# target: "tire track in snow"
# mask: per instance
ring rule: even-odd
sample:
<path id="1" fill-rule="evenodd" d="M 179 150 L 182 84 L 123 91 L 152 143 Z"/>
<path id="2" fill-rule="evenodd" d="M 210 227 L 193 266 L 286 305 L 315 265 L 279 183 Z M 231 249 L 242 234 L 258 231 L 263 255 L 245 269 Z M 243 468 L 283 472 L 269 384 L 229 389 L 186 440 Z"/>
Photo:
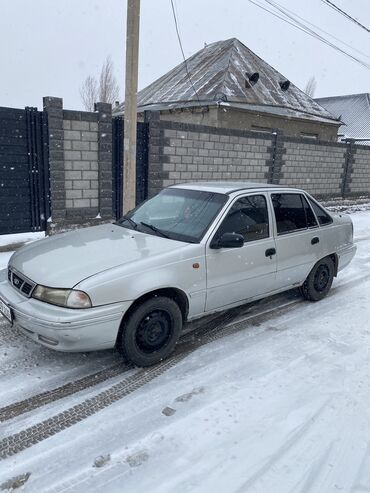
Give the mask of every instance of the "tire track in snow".
<path id="1" fill-rule="evenodd" d="M 4 422 L 25 413 L 81 391 L 92 387 L 127 371 L 134 366 L 121 363 L 99 371 L 50 390 L 38 394 L 18 402 L 6 406 L 0 409 L 0 422 Z"/>
<path id="2" fill-rule="evenodd" d="M 236 316 L 228 311 L 217 318 L 218 324 L 211 329 L 203 327 L 183 338 L 173 355 L 164 361 L 148 369 L 142 369 L 133 375 L 114 385 L 94 396 L 52 417 L 12 435 L 0 440 L 0 459 L 4 459 L 17 453 L 85 419 L 140 388 L 199 348 L 216 340 L 249 327 L 251 323 L 261 323 L 274 316 L 279 315 L 304 302 L 304 299 L 297 299 L 250 316 L 242 320 L 230 324 L 225 327 L 225 323 Z M 368 279 L 367 274 L 340 284 L 334 288 L 333 291 L 356 284 L 361 280 Z M 214 325 L 216 320 L 211 320 L 208 325 Z M 262 331 L 267 332 L 268 328 Z M 246 321 L 251 322 L 246 325 Z"/>
<path id="3" fill-rule="evenodd" d="M 11 456 L 33 445 L 62 431 L 96 413 L 145 385 L 197 349 L 226 335 L 235 332 L 233 325 L 224 328 L 224 323 L 230 320 L 233 314 L 225 313 L 218 318 L 218 325 L 203 339 L 191 337 L 179 343 L 174 354 L 162 362 L 148 369 L 140 369 L 133 375 L 112 386 L 96 395 L 62 412 L 19 432 L 0 440 L 0 460 Z M 283 307 L 277 306 L 269 312 L 284 311 Z M 218 333 L 216 329 L 220 327 L 224 329 Z M 258 318 L 261 314 L 256 314 L 254 318 Z M 202 332 L 208 329 L 202 327 Z M 209 323 L 214 324 L 214 320 Z"/>
<path id="4" fill-rule="evenodd" d="M 331 399 L 329 398 L 315 411 L 313 415 L 295 427 L 288 435 L 285 439 L 280 441 L 281 445 L 271 452 L 271 453 L 262 464 L 258 464 L 254 471 L 247 480 L 242 483 L 233 493 L 243 493 L 247 491 L 267 473 L 275 468 L 273 467 L 284 458 L 302 439 L 316 423 L 317 419 L 325 412 Z"/>
<path id="5" fill-rule="evenodd" d="M 74 406 L 37 424 L 5 438 L 0 441 L 0 460 L 11 456 L 51 436 L 85 419 L 126 396 L 148 383 L 155 378 L 177 363 L 186 356 L 186 352 L 181 353 L 177 351 L 173 356 L 149 369 L 143 369 L 129 377 L 101 392 L 97 395 Z"/>
<path id="6" fill-rule="evenodd" d="M 21 401 L 16 402 L 0 408 L 0 422 L 4 422 L 33 410 L 92 387 L 135 368 L 130 364 L 122 362 L 76 380 L 74 380 L 60 386 L 29 397 Z M 238 316 L 241 310 L 239 308 L 238 312 L 228 313 L 223 313 L 213 318 L 202 326 L 202 331 L 207 332 L 220 326 Z"/>

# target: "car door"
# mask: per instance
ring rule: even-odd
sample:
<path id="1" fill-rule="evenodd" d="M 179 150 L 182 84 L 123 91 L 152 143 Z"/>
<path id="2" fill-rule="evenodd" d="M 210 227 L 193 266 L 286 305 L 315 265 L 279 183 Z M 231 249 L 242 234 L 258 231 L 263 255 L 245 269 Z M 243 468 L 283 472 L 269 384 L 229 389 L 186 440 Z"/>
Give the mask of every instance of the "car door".
<path id="1" fill-rule="evenodd" d="M 275 283 L 276 267 L 275 242 L 273 238 L 270 207 L 267 194 L 261 193 L 238 196 L 229 207 L 215 233 L 210 239 L 206 247 L 207 283 L 206 311 L 212 310 L 230 305 L 255 297 L 273 290 Z M 225 233 L 234 233 L 242 234 L 244 238 L 244 245 L 239 248 L 214 248 L 216 241 Z"/>
<path id="2" fill-rule="evenodd" d="M 277 260 L 277 272 L 276 281 L 278 289 L 293 285 L 299 285 L 303 283 L 312 267 L 321 257 L 320 232 L 316 218 L 303 193 L 295 192 L 285 192 L 281 193 L 271 193 L 271 199 L 274 213 L 275 225 Z"/>

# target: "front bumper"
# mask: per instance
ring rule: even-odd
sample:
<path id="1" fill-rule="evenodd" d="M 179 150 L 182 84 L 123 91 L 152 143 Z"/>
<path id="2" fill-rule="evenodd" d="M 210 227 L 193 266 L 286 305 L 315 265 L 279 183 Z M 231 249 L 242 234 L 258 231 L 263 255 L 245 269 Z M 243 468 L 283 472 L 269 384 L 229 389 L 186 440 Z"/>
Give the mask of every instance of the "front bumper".
<path id="1" fill-rule="evenodd" d="M 53 349 L 61 351 L 89 351 L 110 348 L 114 347 L 122 318 L 132 302 L 128 301 L 84 309 L 69 309 L 48 304 L 25 296 L 21 294 L 8 283 L 5 269 L 0 274 L 0 296 L 12 310 L 14 315 L 14 324 L 26 335 L 36 342 Z"/>

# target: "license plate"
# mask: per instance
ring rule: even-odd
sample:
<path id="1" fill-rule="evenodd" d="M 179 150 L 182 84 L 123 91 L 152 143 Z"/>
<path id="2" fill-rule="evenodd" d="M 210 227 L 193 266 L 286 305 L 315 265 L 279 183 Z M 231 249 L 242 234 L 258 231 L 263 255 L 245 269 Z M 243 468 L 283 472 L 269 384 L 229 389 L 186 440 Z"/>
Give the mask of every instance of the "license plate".
<path id="1" fill-rule="evenodd" d="M 8 321 L 12 323 L 13 319 L 13 315 L 11 310 L 4 301 L 0 298 L 0 312 Z"/>

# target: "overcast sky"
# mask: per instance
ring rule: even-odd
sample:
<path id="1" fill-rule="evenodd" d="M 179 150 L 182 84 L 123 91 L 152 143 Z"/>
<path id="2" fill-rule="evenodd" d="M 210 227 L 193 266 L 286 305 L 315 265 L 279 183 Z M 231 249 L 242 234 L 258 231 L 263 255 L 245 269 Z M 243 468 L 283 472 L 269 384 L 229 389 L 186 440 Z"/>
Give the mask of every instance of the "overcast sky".
<path id="1" fill-rule="evenodd" d="M 0 92 L 0 105 L 13 107 L 36 106 L 42 108 L 42 96 L 63 97 L 65 109 L 81 109 L 79 87 L 87 75 L 97 73 L 107 55 L 112 57 L 120 87 L 120 99 L 124 94 L 126 0 L 0 0 L 0 55 L 1 63 Z M 318 79 L 315 97 L 370 92 L 370 71 L 312 38 L 259 9 L 247 0 L 175 0 L 184 50 L 187 57 L 202 48 L 206 43 L 235 37 L 302 89 L 312 74 Z M 172 16 L 170 0 L 141 0 L 141 11 L 139 74 L 139 88 L 143 88 L 182 61 Z M 370 35 L 329 8 L 320 0 L 277 0 L 282 5 L 329 32 L 363 53 L 351 52 L 370 64 Z M 370 0 L 334 0 L 334 2 L 368 27 L 370 26 Z"/>

